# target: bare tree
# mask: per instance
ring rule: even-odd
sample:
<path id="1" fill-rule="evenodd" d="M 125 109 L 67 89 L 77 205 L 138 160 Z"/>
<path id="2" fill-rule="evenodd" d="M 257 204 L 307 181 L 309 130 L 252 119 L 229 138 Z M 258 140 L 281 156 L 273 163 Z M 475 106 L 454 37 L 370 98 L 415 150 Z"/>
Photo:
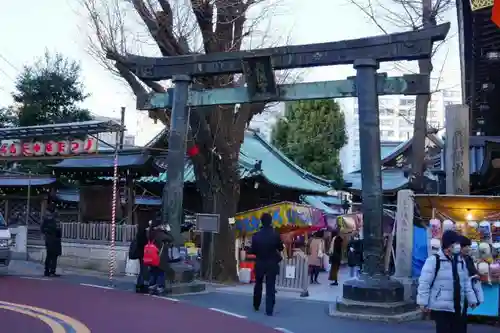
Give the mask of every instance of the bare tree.
<path id="1" fill-rule="evenodd" d="M 90 38 L 90 53 L 108 69 L 126 81 L 136 96 L 149 91 L 165 92 L 167 87 L 165 82 L 140 81 L 132 72 L 118 61 L 110 62 L 105 56 L 118 60 L 126 53 L 152 53 L 159 56 L 176 56 L 197 53 L 207 53 L 236 51 L 247 48 L 261 47 L 270 40 L 265 19 L 276 13 L 277 2 L 269 0 L 81 0 L 88 13 L 93 34 Z M 197 181 L 197 186 L 202 198 L 202 208 L 204 212 L 221 214 L 221 230 L 215 242 L 215 252 L 214 277 L 220 281 L 236 279 L 236 265 L 234 255 L 234 238 L 230 229 L 228 219 L 236 214 L 240 193 L 240 182 L 238 160 L 245 129 L 253 116 L 263 111 L 266 105 L 260 103 L 229 106 L 204 107 L 203 113 L 198 109 L 192 109 L 188 147 L 196 144 L 201 152 L 192 158 Z M 205 88 L 234 87 L 242 84 L 242 75 L 225 75 L 199 79 L 194 83 Z M 168 126 L 170 121 L 168 110 L 150 111 L 150 116 Z"/>
<path id="2" fill-rule="evenodd" d="M 393 29 L 410 30 L 415 30 L 434 27 L 443 20 L 444 14 L 454 7 L 455 1 L 451 0 L 348 0 L 354 5 L 362 11 L 379 29 L 385 33 L 394 32 Z M 427 122 L 428 105 L 432 96 L 428 94 L 426 95 L 417 95 L 415 103 L 415 119 L 413 125 L 414 130 L 412 146 L 411 174 L 410 181 L 411 186 L 415 191 L 423 191 L 423 184 L 422 180 L 424 168 L 425 148 L 425 141 L 428 129 Z M 421 74 L 426 74 L 430 75 L 433 70 L 433 66 L 432 59 L 423 59 L 418 61 L 418 72 Z M 436 49 L 443 43 L 435 45 Z"/>

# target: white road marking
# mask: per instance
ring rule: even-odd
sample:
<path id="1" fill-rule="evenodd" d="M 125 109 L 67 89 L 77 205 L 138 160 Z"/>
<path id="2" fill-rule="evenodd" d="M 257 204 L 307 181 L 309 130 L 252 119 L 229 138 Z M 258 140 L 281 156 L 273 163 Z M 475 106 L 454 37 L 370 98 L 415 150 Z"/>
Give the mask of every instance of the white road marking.
<path id="1" fill-rule="evenodd" d="M 80 283 L 81 286 L 85 286 L 90 287 L 104 289 L 109 290 L 113 290 L 114 288 L 112 287 L 97 285 L 92 284 Z"/>
<path id="2" fill-rule="evenodd" d="M 273 329 L 275 329 L 275 330 L 285 333 L 293 333 L 293 332 L 285 328 L 277 327 Z"/>
<path id="3" fill-rule="evenodd" d="M 180 300 L 175 298 L 166 297 L 157 295 L 153 295 L 151 296 L 159 299 L 162 299 L 174 302 L 180 302 Z"/>
<path id="4" fill-rule="evenodd" d="M 23 276 L 19 278 L 22 278 L 20 279 L 34 280 L 49 281 L 52 279 L 39 277 L 33 277 Z"/>
<path id="5" fill-rule="evenodd" d="M 208 308 L 213 311 L 214 311 L 228 315 L 243 319 L 248 318 L 245 316 L 241 315 L 231 312 L 216 308 Z"/>

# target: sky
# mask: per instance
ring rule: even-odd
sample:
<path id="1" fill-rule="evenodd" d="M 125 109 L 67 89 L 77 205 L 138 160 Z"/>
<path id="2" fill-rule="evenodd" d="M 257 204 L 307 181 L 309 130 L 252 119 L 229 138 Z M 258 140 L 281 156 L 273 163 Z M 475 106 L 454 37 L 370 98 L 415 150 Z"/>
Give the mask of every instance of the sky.
<path id="1" fill-rule="evenodd" d="M 3 2 L 0 17 L 0 106 L 8 106 L 12 101 L 9 94 L 14 90 L 14 79 L 23 67 L 32 63 L 47 50 L 60 53 L 80 63 L 82 70 L 82 78 L 86 91 L 92 95 L 83 104 L 94 114 L 111 117 L 119 117 L 119 111 L 122 106 L 127 107 L 126 120 L 127 129 L 133 133 L 138 132 L 136 123 L 140 111 L 135 111 L 135 98 L 125 83 L 109 73 L 87 52 L 92 31 L 89 27 L 85 10 L 81 6 L 81 0 L 18 0 Z M 364 37 L 381 34 L 380 30 L 355 6 L 348 0 L 273 0 L 281 3 L 272 15 L 261 22 L 262 29 L 268 28 L 272 36 L 278 37 L 287 36 L 291 44 L 317 43 Z M 445 18 L 452 22 L 451 38 L 439 51 L 435 58 L 434 66 L 437 73 L 442 73 L 443 81 L 439 88 L 453 87 L 458 89 L 460 82 L 460 73 L 456 32 L 456 15 L 453 10 Z M 332 66 L 312 69 L 303 72 L 304 81 L 316 81 L 337 80 L 355 74 L 351 66 Z M 386 64 L 380 68 L 392 75 L 402 75 L 401 66 L 395 69 L 393 64 Z M 153 137 L 154 132 L 138 138 L 138 142 L 146 142 Z M 403 70 L 412 71 L 415 64 L 404 64 Z M 138 20 L 129 14 L 126 18 L 133 22 L 132 28 Z M 253 14 L 261 10 L 257 7 Z M 141 33 L 137 28 L 137 36 Z"/>

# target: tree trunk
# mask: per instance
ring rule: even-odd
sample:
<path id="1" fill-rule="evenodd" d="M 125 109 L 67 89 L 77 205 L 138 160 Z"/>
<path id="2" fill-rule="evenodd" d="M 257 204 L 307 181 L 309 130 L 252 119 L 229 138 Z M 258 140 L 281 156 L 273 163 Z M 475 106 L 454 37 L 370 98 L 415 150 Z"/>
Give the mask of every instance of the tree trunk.
<path id="1" fill-rule="evenodd" d="M 427 133 L 427 122 L 428 104 L 431 98 L 431 94 L 426 94 L 424 95 L 418 95 L 416 98 L 415 108 L 414 131 L 412 146 L 412 152 L 410 186 L 415 192 L 423 192 L 423 176 L 425 156 L 425 144 Z M 432 9 L 432 0 L 422 0 L 422 20 L 424 28 L 429 28 L 436 25 L 435 15 Z M 418 61 L 419 71 L 420 74 L 428 74 L 430 79 L 430 75 L 433 69 L 432 63 L 432 59 L 423 59 Z"/>
<path id="2" fill-rule="evenodd" d="M 236 259 L 234 253 L 235 239 L 234 232 L 229 224 L 229 218 L 234 217 L 236 212 L 240 194 L 238 163 L 233 154 L 230 156 L 222 156 L 219 158 L 209 151 L 208 156 L 205 160 L 210 162 L 203 165 L 194 166 L 197 172 L 198 188 L 202 197 L 202 205 L 203 213 L 212 213 L 220 215 L 220 228 L 219 233 L 212 236 L 210 233 L 204 233 L 202 237 L 202 266 L 201 273 L 203 278 L 208 280 L 212 279 L 222 282 L 235 281 L 237 277 L 236 270 Z M 213 257 L 210 256 L 213 249 Z M 211 246 L 212 238 L 214 242 Z"/>

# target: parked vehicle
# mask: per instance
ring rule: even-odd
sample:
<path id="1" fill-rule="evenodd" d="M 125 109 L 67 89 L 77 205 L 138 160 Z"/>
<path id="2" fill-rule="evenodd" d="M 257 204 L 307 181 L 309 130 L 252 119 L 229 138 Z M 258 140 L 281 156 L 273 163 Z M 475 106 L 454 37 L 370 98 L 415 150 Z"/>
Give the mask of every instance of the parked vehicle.
<path id="1" fill-rule="evenodd" d="M 10 247 L 11 243 L 11 235 L 9 229 L 5 220 L 2 214 L 0 212 L 0 269 L 4 270 L 8 268 L 11 258 L 11 251 Z"/>

